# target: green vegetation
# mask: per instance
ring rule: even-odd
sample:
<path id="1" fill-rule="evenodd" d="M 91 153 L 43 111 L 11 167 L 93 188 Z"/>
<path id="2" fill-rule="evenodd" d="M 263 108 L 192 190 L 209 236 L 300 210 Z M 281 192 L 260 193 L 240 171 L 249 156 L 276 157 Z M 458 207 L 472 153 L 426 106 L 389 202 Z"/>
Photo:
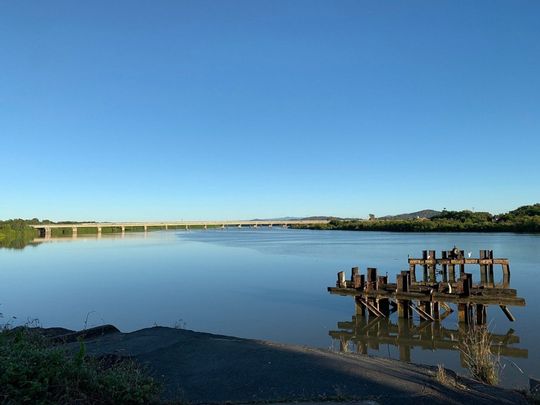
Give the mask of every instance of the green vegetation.
<path id="1" fill-rule="evenodd" d="M 505 214 L 493 215 L 487 212 L 457 211 L 444 211 L 430 219 L 424 218 L 397 220 L 393 219 L 387 220 L 383 219 L 357 220 L 333 220 L 326 224 L 303 226 L 305 225 L 294 226 L 298 228 L 341 230 L 374 231 L 419 232 L 505 232 L 528 233 L 540 233 L 540 204 L 524 206 Z"/>
<path id="2" fill-rule="evenodd" d="M 13 220 L 0 221 L 0 247 L 20 249 L 31 243 L 33 239 L 37 236 L 37 232 L 27 224 L 29 221 L 18 219 Z"/>
<path id="3" fill-rule="evenodd" d="M 29 220 L 17 219 L 0 221 L 0 248 L 10 248 L 21 249 L 28 245 L 32 244 L 33 240 L 40 235 L 31 225 L 66 224 L 66 227 L 58 228 L 51 228 L 51 237 L 73 237 L 73 225 L 81 222 L 69 221 L 54 222 L 49 220 L 41 220 L 34 218 Z M 77 236 L 92 235 L 98 235 L 98 228 L 97 227 L 77 227 Z M 111 227 L 104 225 L 101 232 L 103 234 L 120 234 L 122 231 L 121 227 Z M 125 226 L 125 232 L 144 232 L 144 226 Z M 164 226 L 148 226 L 147 231 L 165 230 L 167 228 Z M 172 230 L 178 229 L 183 230 L 187 229 L 185 225 L 170 225 L 167 229 Z M 189 230 L 201 229 L 205 229 L 205 225 L 189 225 Z M 207 225 L 208 229 L 221 227 L 221 225 Z M 93 221 L 85 221 L 87 225 Z"/>
<path id="4" fill-rule="evenodd" d="M 118 361 L 113 363 L 86 356 L 84 345 L 81 341 L 78 353 L 73 354 L 58 346 L 54 346 L 50 341 L 30 328 L 17 328 L 12 330 L 6 328 L 0 332 L 0 402 L 4 404 L 34 403 L 47 404 L 67 403 L 88 404 L 139 404 L 156 402 L 160 389 L 159 385 L 133 362 L 129 360 Z"/>

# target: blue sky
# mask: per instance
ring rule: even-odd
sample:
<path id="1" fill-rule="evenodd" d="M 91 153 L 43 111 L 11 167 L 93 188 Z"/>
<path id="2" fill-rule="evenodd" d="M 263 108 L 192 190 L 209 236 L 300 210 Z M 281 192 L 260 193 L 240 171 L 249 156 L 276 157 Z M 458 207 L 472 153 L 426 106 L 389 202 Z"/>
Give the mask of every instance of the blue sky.
<path id="1" fill-rule="evenodd" d="M 83 220 L 225 219 L 298 215 L 379 216 L 427 208 L 470 209 L 503 212 L 525 204 L 540 202 L 540 1 L 144 1 L 0 1 L 0 218 L 21 217 Z"/>

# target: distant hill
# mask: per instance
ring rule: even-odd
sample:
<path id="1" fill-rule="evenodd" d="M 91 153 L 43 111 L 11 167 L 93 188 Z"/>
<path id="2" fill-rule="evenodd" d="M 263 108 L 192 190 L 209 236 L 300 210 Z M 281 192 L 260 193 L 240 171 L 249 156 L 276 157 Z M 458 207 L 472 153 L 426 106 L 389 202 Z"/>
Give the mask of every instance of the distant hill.
<path id="1" fill-rule="evenodd" d="M 441 214 L 441 212 L 434 210 L 428 209 L 427 209 L 415 212 L 396 215 L 390 216 L 386 216 L 378 218 L 378 219 L 383 220 L 404 220 L 420 218 L 426 218 L 428 219 L 433 217 L 434 216 Z"/>

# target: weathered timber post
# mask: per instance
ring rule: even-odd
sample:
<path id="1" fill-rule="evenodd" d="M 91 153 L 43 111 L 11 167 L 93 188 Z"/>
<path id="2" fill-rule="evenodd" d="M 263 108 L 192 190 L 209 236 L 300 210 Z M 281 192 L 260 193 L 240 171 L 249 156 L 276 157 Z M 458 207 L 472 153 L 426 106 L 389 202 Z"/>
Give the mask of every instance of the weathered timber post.
<path id="1" fill-rule="evenodd" d="M 506 305 L 499 305 L 501 309 L 503 312 L 511 322 L 514 322 L 515 320 L 515 318 L 510 311 Z"/>
<path id="2" fill-rule="evenodd" d="M 449 275 L 449 282 L 454 282 L 456 281 L 455 274 L 455 264 L 451 263 L 448 265 Z M 447 251 L 447 255 L 452 261 L 452 253 L 451 251 Z"/>
<path id="3" fill-rule="evenodd" d="M 493 256 L 493 252 L 491 249 L 490 251 L 486 251 L 486 255 L 491 261 L 489 265 L 487 265 L 488 275 L 488 287 L 493 288 L 494 288 L 495 284 L 494 275 Z"/>
<path id="4" fill-rule="evenodd" d="M 359 274 L 359 267 L 352 267 L 351 270 L 351 281 L 354 281 L 354 276 Z"/>
<path id="5" fill-rule="evenodd" d="M 339 288 L 346 288 L 346 285 L 345 272 L 341 271 L 337 273 L 337 281 L 336 286 Z"/>
<path id="6" fill-rule="evenodd" d="M 75 238 L 77 237 L 78 228 L 76 227 L 72 227 L 72 237 Z"/>
<path id="7" fill-rule="evenodd" d="M 389 299 L 387 298 L 377 298 L 376 301 L 376 305 L 379 310 L 384 314 L 382 315 L 388 316 L 390 312 L 390 308 Z M 388 284 L 388 276 L 378 276 L 377 279 L 377 290 L 380 290 L 384 288 L 384 286 Z"/>
<path id="8" fill-rule="evenodd" d="M 503 278 L 503 287 L 505 288 L 509 288 L 510 284 L 510 270 L 508 262 L 502 264 Z"/>
<path id="9" fill-rule="evenodd" d="M 389 316 L 390 312 L 390 306 L 389 299 L 387 298 L 381 298 L 377 300 L 379 301 L 378 306 L 379 310 L 386 316 Z"/>
<path id="10" fill-rule="evenodd" d="M 379 287 L 377 273 L 377 268 L 368 268 L 368 286 L 369 290 L 377 291 Z M 379 302 L 377 298 L 366 298 L 373 307 L 378 310 L 379 308 L 378 306 Z M 368 307 L 368 317 L 376 317 L 379 315 Z"/>
<path id="11" fill-rule="evenodd" d="M 361 290 L 364 290 L 366 285 L 365 279 L 365 275 L 361 274 L 362 275 L 357 275 L 355 276 L 354 287 Z"/>
<path id="12" fill-rule="evenodd" d="M 365 288 L 369 291 L 372 290 L 377 289 L 377 269 L 375 268 L 367 268 L 367 288 Z"/>
<path id="13" fill-rule="evenodd" d="M 148 230 L 148 226 L 146 225 L 144 225 L 144 232 L 146 233 Z"/>
<path id="14" fill-rule="evenodd" d="M 469 296 L 472 288 L 472 274 L 470 273 L 464 273 L 461 278 L 463 281 L 463 290 L 462 294 L 465 296 Z"/>
<path id="15" fill-rule="evenodd" d="M 407 287 L 405 291 L 407 291 L 407 293 L 410 289 L 411 283 L 410 275 L 409 271 L 407 271 L 403 270 L 405 271 L 401 271 L 401 275 L 404 277 L 404 281 Z"/>
<path id="16" fill-rule="evenodd" d="M 359 289 L 363 289 L 364 281 L 364 276 L 360 274 L 359 268 L 354 266 L 351 270 L 351 280 L 354 288 Z"/>
<path id="17" fill-rule="evenodd" d="M 423 282 L 428 282 L 428 268 L 427 264 L 424 263 L 423 268 Z M 428 251 L 427 250 L 423 250 L 422 255 L 423 260 L 427 260 L 428 255 Z"/>
<path id="18" fill-rule="evenodd" d="M 406 319 L 409 318 L 409 300 L 397 299 L 398 311 L 398 317 Z M 397 278 L 397 294 L 408 291 L 408 286 L 407 279 L 408 277 L 398 273 Z"/>
<path id="19" fill-rule="evenodd" d="M 448 266 L 447 264 L 443 264 L 442 266 L 443 278 L 443 282 L 448 282 Z M 441 251 L 442 259 L 446 259 L 445 260 L 448 258 L 447 251 Z"/>
<path id="20" fill-rule="evenodd" d="M 460 258 L 462 261 L 462 263 L 460 265 L 460 278 L 465 272 L 465 265 L 464 252 L 462 249 L 460 252 Z"/>
<path id="21" fill-rule="evenodd" d="M 430 250 L 429 253 L 429 257 L 433 262 L 434 263 L 429 265 L 429 281 L 433 283 L 437 282 L 436 281 L 436 251 L 434 250 Z"/>
<path id="22" fill-rule="evenodd" d="M 362 302 L 360 297 L 359 296 L 355 296 L 357 297 L 354 297 L 355 307 L 355 314 L 358 321 L 358 317 L 364 317 L 365 315 L 365 306 Z"/>
<path id="23" fill-rule="evenodd" d="M 410 264 L 409 267 L 409 271 L 410 275 L 411 283 L 416 283 L 416 268 L 415 264 Z"/>
<path id="24" fill-rule="evenodd" d="M 421 309 L 428 315 L 431 317 L 433 317 L 433 313 L 432 309 L 433 309 L 431 301 L 424 301 L 420 302 Z"/>
<path id="25" fill-rule="evenodd" d="M 488 285 L 487 284 L 487 266 L 484 264 L 480 264 L 480 272 L 481 284 L 484 286 Z M 487 251 L 485 250 L 480 250 L 479 255 L 480 260 L 488 258 L 487 257 Z"/>
<path id="26" fill-rule="evenodd" d="M 382 289 L 382 287 L 386 285 L 388 282 L 388 276 L 378 276 L 377 279 L 377 290 Z"/>
<path id="27" fill-rule="evenodd" d="M 472 309 L 470 303 L 458 303 L 458 316 L 459 322 L 470 323 L 472 319 L 471 313 Z M 460 285 L 461 294 L 460 295 L 467 298 L 470 294 L 472 286 L 472 274 L 468 273 L 463 273 L 459 281 Z"/>

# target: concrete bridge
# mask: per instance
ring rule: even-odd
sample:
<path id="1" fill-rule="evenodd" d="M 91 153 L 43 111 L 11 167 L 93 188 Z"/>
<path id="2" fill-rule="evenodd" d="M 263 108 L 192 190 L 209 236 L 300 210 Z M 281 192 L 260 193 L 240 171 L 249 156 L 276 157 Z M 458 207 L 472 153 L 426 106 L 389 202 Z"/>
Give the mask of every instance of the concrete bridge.
<path id="1" fill-rule="evenodd" d="M 94 228 L 99 236 L 104 228 L 118 229 L 120 233 L 125 233 L 126 228 L 140 228 L 146 232 L 149 228 L 172 229 L 189 229 L 193 227 L 200 228 L 217 227 L 221 228 L 232 227 L 251 227 L 255 228 L 264 226 L 269 227 L 277 226 L 286 227 L 293 225 L 306 225 L 325 224 L 329 222 L 328 220 L 232 220 L 227 221 L 173 221 L 151 222 L 102 222 L 80 223 L 42 224 L 30 225 L 39 231 L 40 238 L 50 238 L 53 229 L 71 229 L 73 236 L 76 236 L 79 228 Z"/>

